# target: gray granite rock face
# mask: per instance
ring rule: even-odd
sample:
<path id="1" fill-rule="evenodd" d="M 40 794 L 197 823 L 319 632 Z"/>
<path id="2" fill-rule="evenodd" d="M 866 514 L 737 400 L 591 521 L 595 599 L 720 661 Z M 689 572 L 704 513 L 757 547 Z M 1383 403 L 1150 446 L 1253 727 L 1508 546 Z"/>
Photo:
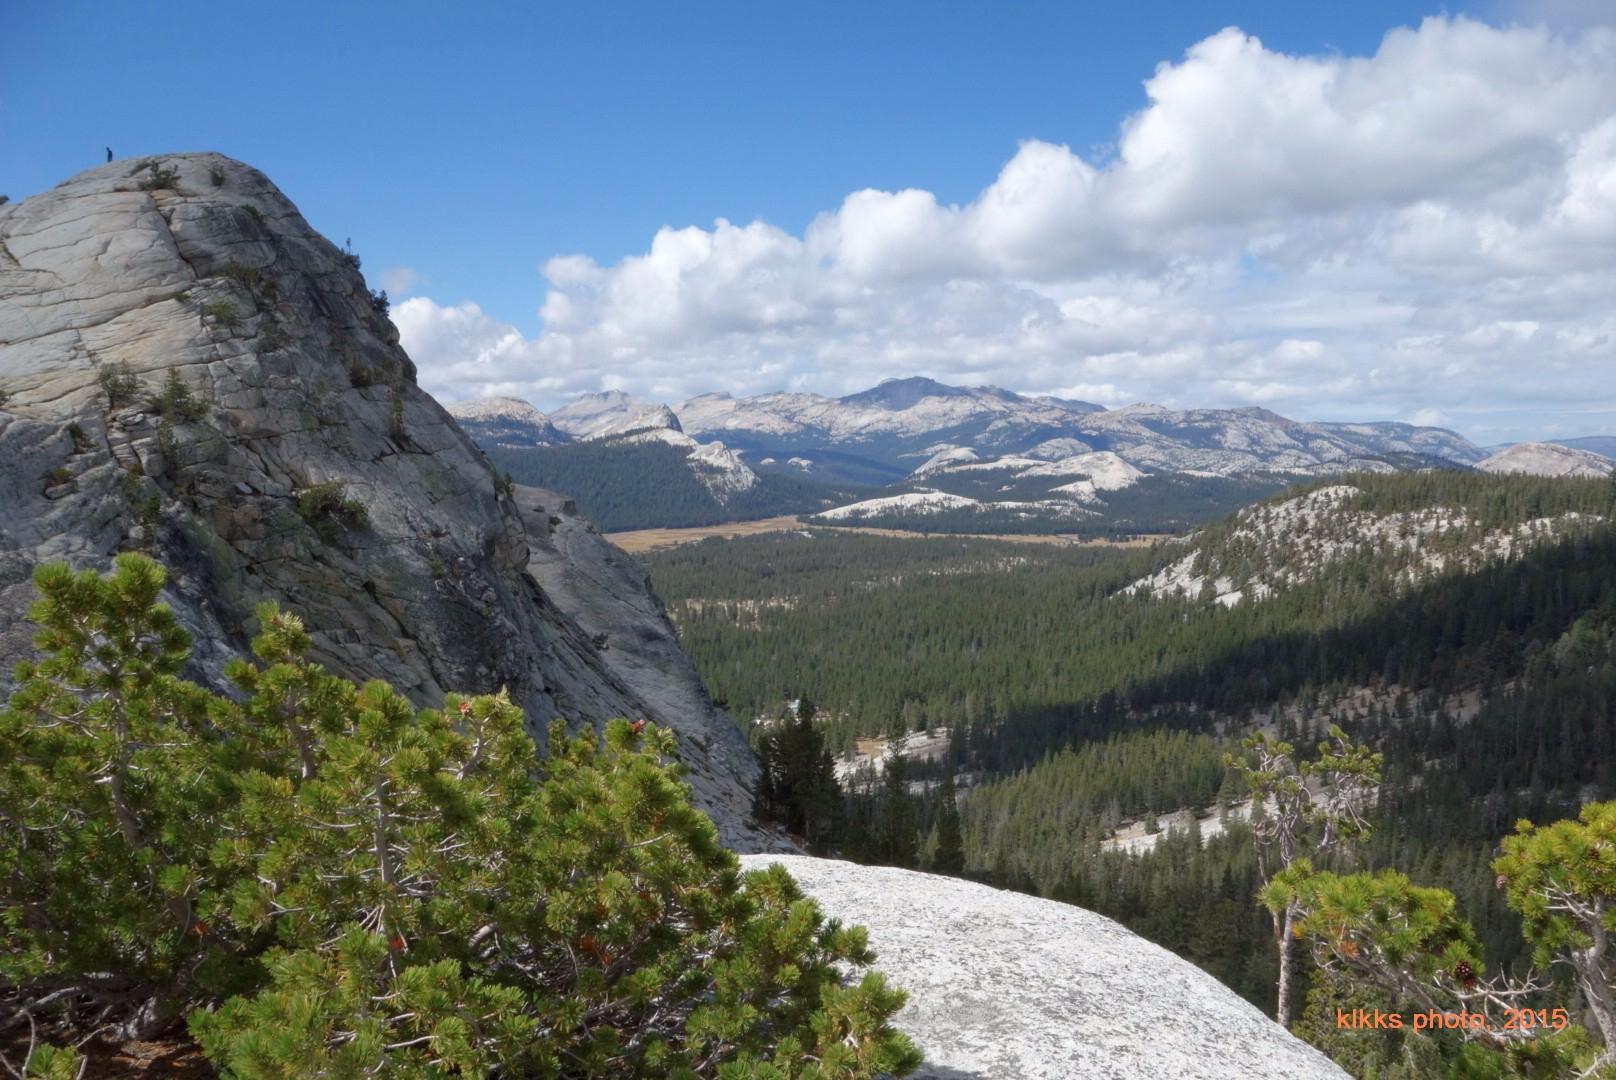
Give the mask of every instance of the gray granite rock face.
<path id="1" fill-rule="evenodd" d="M 604 541 L 595 525 L 579 513 L 574 503 L 563 494 L 517 485 L 513 497 L 522 512 L 529 540 L 528 572 L 548 596 L 571 615 L 590 638 L 609 671 L 643 700 L 659 702 L 664 713 L 673 717 L 713 715 L 715 708 L 643 568 L 618 548 Z M 758 763 L 740 730 L 728 720 L 691 729 L 690 735 L 700 752 L 686 754 L 687 780 L 703 805 L 726 802 L 737 780 L 750 792 L 758 776 Z M 799 850 L 778 834 L 757 832 L 748 850 Z"/>
<path id="2" fill-rule="evenodd" d="M 780 861 L 829 916 L 867 927 L 877 966 L 910 995 L 895 1022 L 923 1048 L 926 1064 L 914 1075 L 927 1080 L 1340 1080 L 1348 1075 L 1317 1050 L 1292 1036 L 1213 977 L 1108 919 L 1077 907 L 935 875 L 807 857 L 753 854 L 741 859 L 748 870 Z"/>
<path id="3" fill-rule="evenodd" d="M 119 550 L 145 550 L 171 568 L 168 598 L 194 637 L 193 675 L 218 686 L 225 661 L 248 646 L 256 602 L 272 598 L 304 617 L 314 633 L 316 658 L 347 677 L 387 679 L 424 705 L 446 692 L 509 689 L 541 739 L 553 717 L 595 726 L 614 716 L 645 717 L 674 728 L 702 804 L 730 843 L 746 851 L 765 843 L 747 823 L 753 762 L 744 741 L 706 696 L 642 577 L 573 513 L 558 528 L 498 484 L 487 459 L 416 381 L 392 323 L 374 305 L 354 259 L 318 234 L 261 172 L 218 154 L 186 154 L 108 164 L 0 211 L 0 668 L 0 692 L 13 662 L 29 650 L 29 574 L 53 558 L 103 570 Z M 198 406 L 188 414 L 152 403 L 176 376 Z M 137 388 L 112 399 L 107 378 L 128 372 Z"/>

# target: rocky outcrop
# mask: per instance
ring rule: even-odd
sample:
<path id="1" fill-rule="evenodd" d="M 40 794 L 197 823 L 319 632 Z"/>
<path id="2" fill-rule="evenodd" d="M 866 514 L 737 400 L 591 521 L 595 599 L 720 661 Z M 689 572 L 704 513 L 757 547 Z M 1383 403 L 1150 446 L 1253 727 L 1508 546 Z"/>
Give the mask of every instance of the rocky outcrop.
<path id="1" fill-rule="evenodd" d="M 508 397 L 493 397 L 450 405 L 447 410 L 467 433 L 482 446 L 516 447 L 520 448 L 558 445 L 570 441 L 570 437 L 556 428 L 544 414 L 524 400 Z"/>
<path id="2" fill-rule="evenodd" d="M 661 601 L 652 591 L 644 569 L 619 549 L 603 540 L 595 526 L 578 512 L 574 503 L 562 494 L 517 485 L 513 496 L 523 515 L 530 541 L 528 572 L 549 597 L 575 617 L 610 672 L 642 700 L 658 703 L 663 714 L 679 725 L 684 717 L 711 717 L 717 712 L 688 655 L 683 651 Z M 702 805 L 725 805 L 737 783 L 750 790 L 756 783 L 758 765 L 744 737 L 734 723 L 691 724 L 685 734 L 701 752 L 686 754 L 687 779 Z M 791 846 L 761 832 L 747 841 L 787 851 Z"/>
<path id="3" fill-rule="evenodd" d="M 1477 463 L 1476 468 L 1486 472 L 1498 474 L 1524 474 L 1542 476 L 1595 478 L 1608 475 L 1616 470 L 1616 462 L 1597 453 L 1552 443 L 1531 442 L 1512 445 Z"/>
<path id="4" fill-rule="evenodd" d="M 673 635 L 653 597 L 585 525 L 528 531 L 536 519 L 447 413 L 419 388 L 380 298 L 371 298 L 355 257 L 320 237 L 262 173 L 217 154 L 187 154 L 109 164 L 0 211 L 0 659 L 5 669 L 28 649 L 28 579 L 33 566 L 52 558 L 102 568 L 118 550 L 147 550 L 172 569 L 168 598 L 195 639 L 193 675 L 217 685 L 225 660 L 246 648 L 257 601 L 276 598 L 314 629 L 316 659 L 354 679 L 385 678 L 425 705 L 449 690 L 509 690 L 541 739 L 553 717 L 594 725 L 616 715 L 647 717 L 676 729 L 682 754 L 700 779 L 697 796 L 732 845 L 755 847 L 746 784 L 755 766 L 727 718 L 710 704 L 686 661 L 650 677 Z M 606 593 L 611 611 L 590 607 Z"/>
<path id="5" fill-rule="evenodd" d="M 1106 918 L 1076 907 L 946 877 L 804 857 L 752 855 L 741 860 L 750 869 L 780 861 L 830 916 L 867 927 L 879 968 L 910 995 L 895 1023 L 921 1045 L 926 1063 L 915 1075 L 922 1080 L 1103 1078 L 1118 1080 L 1338 1080 L 1347 1075 L 1318 1051 L 1295 1038 L 1205 972 Z"/>

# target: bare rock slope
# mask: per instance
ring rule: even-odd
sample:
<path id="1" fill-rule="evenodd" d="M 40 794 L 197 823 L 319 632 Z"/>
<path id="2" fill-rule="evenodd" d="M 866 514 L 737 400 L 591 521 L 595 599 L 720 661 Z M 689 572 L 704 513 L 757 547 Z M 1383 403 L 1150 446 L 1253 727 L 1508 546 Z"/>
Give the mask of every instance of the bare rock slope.
<path id="1" fill-rule="evenodd" d="M 926 1062 L 915 1076 L 929 1080 L 977 1078 L 1136 1080 L 1336 1080 L 1347 1075 L 1317 1050 L 1298 1040 L 1205 972 L 1104 917 L 1075 907 L 951 878 L 800 856 L 750 855 L 741 860 L 750 869 L 780 861 L 830 916 L 867 926 L 879 967 L 910 994 L 895 1022 L 922 1046 Z"/>
<path id="2" fill-rule="evenodd" d="M 1616 471 L 1616 462 L 1598 453 L 1552 443 L 1532 442 L 1516 444 L 1498 452 L 1477 463 L 1476 468 L 1486 472 L 1502 474 L 1515 473 L 1543 476 L 1588 477 L 1602 477 Z"/>
<path id="3" fill-rule="evenodd" d="M 700 801 L 731 844 L 747 850 L 761 843 L 746 822 L 755 763 L 736 728 L 712 705 L 687 662 L 673 663 L 672 630 L 647 588 L 576 515 L 554 512 L 500 484 L 483 454 L 414 379 L 414 368 L 350 255 L 321 237 L 261 172 L 216 154 L 186 154 L 108 164 L 0 211 L 0 670 L 28 650 L 29 574 L 38 563 L 56 558 L 102 569 L 119 550 L 146 550 L 171 568 L 169 599 L 195 639 L 194 675 L 218 684 L 223 663 L 251 639 L 254 604 L 273 597 L 308 620 L 318 660 L 352 679 L 386 678 L 425 705 L 449 690 L 509 690 L 541 738 L 552 717 L 596 725 L 615 715 L 650 718 L 675 729 Z"/>

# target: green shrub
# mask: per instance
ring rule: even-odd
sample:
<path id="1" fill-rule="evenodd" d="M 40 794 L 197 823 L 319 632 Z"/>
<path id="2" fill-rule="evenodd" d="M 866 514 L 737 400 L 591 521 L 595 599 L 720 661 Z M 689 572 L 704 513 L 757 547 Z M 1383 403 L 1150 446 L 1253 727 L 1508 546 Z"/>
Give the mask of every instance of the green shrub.
<path id="1" fill-rule="evenodd" d="M 244 285 L 256 296 L 266 300 L 273 300 L 277 293 L 275 285 L 262 268 L 243 264 L 231 259 L 223 265 L 218 272 L 220 276 Z"/>
<path id="2" fill-rule="evenodd" d="M 157 430 L 157 438 L 158 448 L 164 459 L 166 464 L 171 465 L 177 464 L 178 458 L 179 443 L 173 419 L 168 416 L 163 416 L 159 422 Z"/>
<path id="3" fill-rule="evenodd" d="M 225 173 L 219 166 L 214 166 L 210 168 L 210 181 L 213 187 L 223 187 L 227 178 Z"/>
<path id="4" fill-rule="evenodd" d="M 173 189 L 177 188 L 178 174 L 177 169 L 156 161 L 152 161 L 146 167 L 149 174 L 140 184 L 141 189 L 148 191 L 163 189 Z"/>
<path id="5" fill-rule="evenodd" d="M 161 394 L 153 395 L 148 401 L 149 409 L 167 419 L 183 422 L 196 421 L 205 415 L 206 407 L 183 380 L 176 369 L 170 367 Z"/>
<path id="6" fill-rule="evenodd" d="M 780 866 L 743 875 L 679 778 L 671 732 L 613 720 L 603 742 L 551 728 L 549 757 L 536 764 L 521 712 L 506 696 L 447 697 L 441 710 L 417 710 L 384 682 L 356 686 L 305 660 L 311 639 L 299 620 L 270 603 L 259 607 L 255 659 L 231 664 L 232 698 L 181 680 L 189 639 L 158 598 L 165 574 L 151 559 L 125 553 L 109 578 L 52 564 L 36 572 L 39 661 L 19 665 L 17 688 L 0 719 L 0 922 L 0 978 L 12 1007 L 54 1043 L 94 1022 L 137 1034 L 182 1011 L 207 1055 L 234 1077 L 458 1076 L 859 1078 L 912 1071 L 920 1055 L 889 1023 L 904 998 L 874 971 L 845 986 L 840 968 L 872 962 L 862 929 L 826 921 Z"/>
<path id="7" fill-rule="evenodd" d="M 230 301 L 212 301 L 202 305 L 202 314 L 219 326 L 228 329 L 236 327 L 241 321 L 240 313 L 236 304 Z"/>
<path id="8" fill-rule="evenodd" d="M 52 487 L 71 482 L 73 478 L 72 472 L 67 467 L 59 466 L 48 471 L 45 475 L 46 487 Z"/>
<path id="9" fill-rule="evenodd" d="M 73 441 L 75 453 L 81 453 L 89 449 L 92 445 L 88 436 L 80 424 L 76 422 L 70 422 L 65 429 Z"/>
<path id="10" fill-rule="evenodd" d="M 108 396 L 109 404 L 115 407 L 132 401 L 138 389 L 138 381 L 126 364 L 119 362 L 102 366 L 98 374 L 98 379 L 103 390 Z"/>
<path id="11" fill-rule="evenodd" d="M 219 276 L 244 284 L 251 288 L 256 288 L 263 281 L 264 277 L 262 269 L 258 267 L 248 266 L 233 259 L 226 262 L 218 271 Z"/>
<path id="12" fill-rule="evenodd" d="M 295 506 L 298 513 L 327 542 L 335 541 L 339 527 L 344 525 L 353 528 L 363 528 L 368 522 L 368 512 L 363 503 L 348 496 L 344 487 L 339 482 L 329 481 L 305 487 L 298 493 Z"/>
<path id="13" fill-rule="evenodd" d="M 402 385 L 396 381 L 392 384 L 389 405 L 389 432 L 394 441 L 403 444 L 407 439 L 407 433 L 404 422 L 404 405 Z"/>

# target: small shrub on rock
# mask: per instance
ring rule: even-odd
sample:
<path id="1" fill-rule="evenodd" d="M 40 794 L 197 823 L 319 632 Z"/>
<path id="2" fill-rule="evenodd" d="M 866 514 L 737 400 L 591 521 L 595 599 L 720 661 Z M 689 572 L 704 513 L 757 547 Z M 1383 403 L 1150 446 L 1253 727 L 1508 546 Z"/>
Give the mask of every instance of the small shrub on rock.
<path id="1" fill-rule="evenodd" d="M 240 312 L 236 304 L 230 301 L 213 301 L 202 305 L 202 315 L 222 328 L 229 329 L 236 327 L 241 321 Z"/>
<path id="2" fill-rule="evenodd" d="M 157 442 L 159 451 L 167 464 L 171 466 L 178 464 L 180 443 L 173 418 L 164 415 L 160 420 L 157 429 Z"/>
<path id="3" fill-rule="evenodd" d="M 368 522 L 368 512 L 363 503 L 348 496 L 344 487 L 336 481 L 328 481 L 305 488 L 299 492 L 296 501 L 296 512 L 328 542 L 334 540 L 339 524 L 362 529 Z"/>
<path id="4" fill-rule="evenodd" d="M 377 383 L 376 371 L 362 360 L 356 357 L 350 357 L 347 363 L 347 367 L 351 386 L 355 388 L 364 388 Z"/>
<path id="5" fill-rule="evenodd" d="M 177 169 L 157 161 L 152 161 L 146 167 L 149 176 L 142 180 L 140 186 L 142 190 L 150 191 L 177 188 L 178 174 Z"/>
<path id="6" fill-rule="evenodd" d="M 138 380 L 125 363 L 120 362 L 101 366 L 98 375 L 99 383 L 109 399 L 109 404 L 115 407 L 131 403 L 139 387 Z"/>
<path id="7" fill-rule="evenodd" d="M 206 414 L 205 406 L 185 382 L 176 369 L 170 368 L 161 393 L 151 396 L 147 407 L 165 419 L 180 422 L 189 422 L 199 420 Z"/>
<path id="8" fill-rule="evenodd" d="M 259 267 L 245 265 L 234 260 L 230 260 L 219 269 L 219 276 L 243 285 L 257 297 L 267 301 L 273 301 L 277 294 L 276 286 L 271 278 Z"/>

